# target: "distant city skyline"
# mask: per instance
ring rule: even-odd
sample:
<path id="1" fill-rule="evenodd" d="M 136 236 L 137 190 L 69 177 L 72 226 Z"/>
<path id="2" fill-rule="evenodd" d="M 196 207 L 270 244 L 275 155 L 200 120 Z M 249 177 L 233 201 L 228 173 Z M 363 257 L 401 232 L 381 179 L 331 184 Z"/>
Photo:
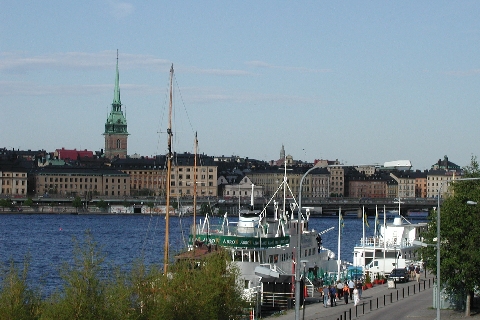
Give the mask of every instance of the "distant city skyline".
<path id="1" fill-rule="evenodd" d="M 268 161 L 278 159 L 281 146 L 296 159 L 310 162 L 316 159 L 338 160 L 347 165 L 371 164 L 397 160 L 411 160 L 414 169 L 424 170 L 445 156 L 462 167 L 468 165 L 472 156 L 478 156 L 480 128 L 478 124 L 480 69 L 480 3 L 473 1 L 455 3 L 430 1 L 380 2 L 262 2 L 250 1 L 235 3 L 213 1 L 152 3 L 109 0 L 81 3 L 58 1 L 30 3 L 27 7 L 19 1 L 3 1 L 0 16 L 0 69 L 1 145 L 7 148 L 54 150 L 58 148 L 99 150 L 104 148 L 103 134 L 114 93 L 116 54 L 118 48 L 122 108 L 126 114 L 129 136 L 127 153 L 148 156 L 166 153 L 166 137 L 168 72 L 172 63 L 175 69 L 174 149 L 179 152 L 193 152 L 194 134 L 198 132 L 199 152 L 214 156 L 235 155 Z"/>

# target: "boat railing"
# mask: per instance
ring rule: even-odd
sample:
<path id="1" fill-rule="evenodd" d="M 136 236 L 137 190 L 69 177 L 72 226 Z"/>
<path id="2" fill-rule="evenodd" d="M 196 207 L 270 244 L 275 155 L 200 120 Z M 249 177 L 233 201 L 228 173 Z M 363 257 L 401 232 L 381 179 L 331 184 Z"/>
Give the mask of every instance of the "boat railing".
<path id="1" fill-rule="evenodd" d="M 289 308 L 290 307 L 288 301 L 289 299 L 293 299 L 292 294 L 293 293 L 286 293 L 274 292 L 264 291 L 262 295 L 262 299 L 261 304 L 263 306 L 274 307 L 279 308 L 285 310 Z"/>
<path id="2" fill-rule="evenodd" d="M 201 225 L 197 225 L 196 230 L 196 235 L 202 235 L 206 234 L 213 235 L 237 236 L 242 236 L 257 237 L 261 236 L 261 229 L 254 227 L 241 227 L 229 225 L 230 226 L 220 225 L 210 225 L 209 228 L 204 228 L 203 229 Z M 193 225 L 191 228 L 191 233 L 193 233 Z"/>
<path id="3" fill-rule="evenodd" d="M 360 244 L 358 245 L 357 243 L 357 246 L 373 247 L 382 248 L 384 247 L 389 248 L 403 248 L 407 247 L 412 246 L 412 242 L 408 239 L 403 239 L 399 241 L 394 241 L 397 239 L 385 241 L 383 239 L 379 238 L 371 237 L 369 237 L 364 239 L 360 239 Z"/>

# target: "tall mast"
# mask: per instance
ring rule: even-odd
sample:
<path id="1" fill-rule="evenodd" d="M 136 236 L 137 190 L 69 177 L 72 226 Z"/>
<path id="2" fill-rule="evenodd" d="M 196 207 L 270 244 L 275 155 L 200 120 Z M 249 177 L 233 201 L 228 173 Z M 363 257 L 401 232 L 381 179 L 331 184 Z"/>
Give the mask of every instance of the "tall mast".
<path id="1" fill-rule="evenodd" d="M 168 271 L 169 255 L 169 223 L 170 195 L 171 177 L 172 155 L 172 117 L 172 111 L 173 89 L 173 72 L 174 74 L 173 63 L 170 70 L 170 84 L 169 115 L 168 130 L 167 128 L 168 142 L 167 167 L 166 192 L 166 208 L 165 219 L 166 223 L 165 234 L 164 257 L 164 274 L 166 275 Z"/>
<path id="2" fill-rule="evenodd" d="M 195 133 L 195 138 L 194 157 L 195 155 L 194 162 L 194 175 L 193 198 L 193 239 L 192 237 L 193 250 L 195 250 L 196 230 L 196 219 L 197 199 L 197 145 L 198 147 L 197 133 Z"/>

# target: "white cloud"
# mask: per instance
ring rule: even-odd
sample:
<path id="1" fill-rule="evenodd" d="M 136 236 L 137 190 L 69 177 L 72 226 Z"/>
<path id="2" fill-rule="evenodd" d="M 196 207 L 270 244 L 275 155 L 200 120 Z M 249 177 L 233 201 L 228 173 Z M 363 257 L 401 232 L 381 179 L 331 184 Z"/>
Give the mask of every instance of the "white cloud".
<path id="1" fill-rule="evenodd" d="M 251 67 L 258 68 L 277 69 L 287 71 L 291 71 L 307 73 L 325 73 L 333 71 L 330 69 L 312 69 L 301 67 L 278 66 L 261 61 L 255 60 L 253 61 L 249 61 L 245 62 L 246 65 Z"/>
<path id="2" fill-rule="evenodd" d="M 446 72 L 447 75 L 452 76 L 463 77 L 475 75 L 480 74 L 480 69 L 469 69 L 471 70 L 459 71 L 452 71 Z"/>
<path id="3" fill-rule="evenodd" d="M 109 1 L 109 5 L 111 10 L 111 14 L 117 19 L 122 19 L 130 15 L 134 12 L 135 9 L 133 5 L 129 3 L 123 2 L 113 1 Z"/>
<path id="4" fill-rule="evenodd" d="M 6 52 L 0 53 L 0 71 L 7 71 L 14 72 L 43 69 L 107 69 L 112 69 L 116 62 L 116 51 L 104 51 L 96 53 L 74 52 L 58 53 L 31 57 L 24 53 L 18 53 Z M 120 53 L 120 58 L 122 69 L 141 68 L 163 67 L 169 64 L 169 60 L 161 59 L 148 55 L 124 54 Z"/>

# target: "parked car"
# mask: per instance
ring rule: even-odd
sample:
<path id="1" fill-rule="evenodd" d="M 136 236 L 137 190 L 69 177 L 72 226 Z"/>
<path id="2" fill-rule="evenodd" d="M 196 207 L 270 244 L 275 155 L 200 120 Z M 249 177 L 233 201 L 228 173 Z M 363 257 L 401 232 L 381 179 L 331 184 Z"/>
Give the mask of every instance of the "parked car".
<path id="1" fill-rule="evenodd" d="M 389 275 L 388 278 L 393 280 L 396 282 L 407 282 L 409 281 L 409 277 L 408 270 L 405 268 L 396 268 L 398 269 L 393 269 Z"/>

